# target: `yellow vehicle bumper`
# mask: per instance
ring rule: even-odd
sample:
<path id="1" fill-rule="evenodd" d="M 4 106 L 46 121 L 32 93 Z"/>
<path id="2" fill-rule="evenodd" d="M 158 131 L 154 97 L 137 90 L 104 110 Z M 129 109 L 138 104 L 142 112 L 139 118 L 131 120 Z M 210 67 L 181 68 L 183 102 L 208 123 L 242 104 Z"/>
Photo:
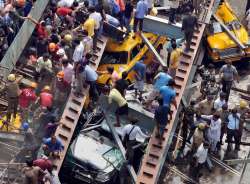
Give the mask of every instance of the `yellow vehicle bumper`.
<path id="1" fill-rule="evenodd" d="M 248 47 L 248 48 L 243 51 L 242 51 L 237 48 L 233 48 L 222 50 L 224 51 L 212 52 L 210 49 L 208 52 L 211 59 L 215 62 L 228 61 L 232 61 L 232 62 L 241 60 L 241 59 L 250 57 L 250 47 Z"/>

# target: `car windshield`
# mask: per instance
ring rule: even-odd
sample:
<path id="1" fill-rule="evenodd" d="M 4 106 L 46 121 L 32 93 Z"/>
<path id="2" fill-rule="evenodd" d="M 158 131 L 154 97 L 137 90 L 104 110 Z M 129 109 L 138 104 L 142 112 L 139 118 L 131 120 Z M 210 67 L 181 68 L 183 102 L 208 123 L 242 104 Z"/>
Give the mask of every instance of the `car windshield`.
<path id="1" fill-rule="evenodd" d="M 128 52 L 107 52 L 105 51 L 102 57 L 100 65 L 101 64 L 127 64 L 128 54 Z"/>
<path id="2" fill-rule="evenodd" d="M 121 161 L 123 160 L 122 154 L 120 150 L 114 147 L 108 151 L 107 152 L 103 154 L 103 158 L 108 162 L 114 167 L 119 170 L 120 170 L 121 165 Z"/>
<path id="3" fill-rule="evenodd" d="M 93 166 L 91 167 L 96 169 L 94 170 L 101 170 L 103 171 L 107 169 L 111 164 L 109 163 L 117 160 L 116 155 L 109 155 L 111 156 L 107 159 L 111 161 L 107 163 L 107 160 L 103 158 L 103 154 L 104 154 L 113 148 L 114 147 L 107 144 L 106 143 L 108 138 L 104 137 L 100 137 L 102 136 L 97 132 L 90 131 L 93 133 L 92 135 L 88 134 L 79 134 L 79 135 L 72 145 L 71 149 L 74 156 L 74 157 L 82 162 L 87 163 L 88 166 Z M 98 137 L 94 137 L 95 134 Z M 114 166 L 117 166 L 118 162 L 117 164 Z"/>
<path id="4" fill-rule="evenodd" d="M 213 22 L 212 25 L 212 31 L 214 34 L 223 32 L 222 29 L 221 25 L 219 25 L 221 24 L 217 22 Z"/>

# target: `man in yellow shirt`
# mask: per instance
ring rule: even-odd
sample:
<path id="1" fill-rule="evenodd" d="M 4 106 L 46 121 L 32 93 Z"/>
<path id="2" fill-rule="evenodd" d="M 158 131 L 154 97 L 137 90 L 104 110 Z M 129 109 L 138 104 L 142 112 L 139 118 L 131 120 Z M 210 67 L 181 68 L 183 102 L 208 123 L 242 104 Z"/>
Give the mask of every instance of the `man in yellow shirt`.
<path id="1" fill-rule="evenodd" d="M 179 63 L 179 61 L 181 53 L 181 49 L 179 48 L 177 48 L 177 44 L 176 43 L 172 43 L 172 47 L 173 49 L 171 53 L 170 59 L 169 70 L 168 72 L 170 76 L 174 79 L 176 75 L 176 71 L 178 67 Z"/>
<path id="2" fill-rule="evenodd" d="M 84 30 L 87 31 L 88 35 L 89 36 L 93 38 L 94 34 L 94 29 L 96 24 L 94 19 L 92 18 L 88 18 L 84 23 L 73 30 L 74 31 L 78 31 L 81 27 L 83 31 Z"/>
<path id="3" fill-rule="evenodd" d="M 88 32 L 88 36 L 93 37 L 94 36 L 94 32 L 95 24 L 96 24 L 94 19 L 92 18 L 88 18 L 84 23 L 82 27 L 82 29 L 87 31 Z"/>
<path id="4" fill-rule="evenodd" d="M 117 121 L 115 126 L 120 126 L 120 120 L 119 116 L 121 115 L 125 115 L 128 116 L 128 105 L 126 100 L 117 89 L 113 88 L 110 92 L 108 97 L 108 101 L 110 105 L 113 101 L 114 102 L 118 105 L 118 107 L 115 112 L 116 117 L 116 121 Z"/>

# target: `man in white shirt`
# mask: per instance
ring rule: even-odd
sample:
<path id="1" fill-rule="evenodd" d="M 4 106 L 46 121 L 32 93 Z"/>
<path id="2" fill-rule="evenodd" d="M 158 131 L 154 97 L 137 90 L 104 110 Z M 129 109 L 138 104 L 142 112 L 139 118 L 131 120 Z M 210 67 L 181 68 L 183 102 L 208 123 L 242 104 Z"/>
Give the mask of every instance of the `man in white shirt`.
<path id="1" fill-rule="evenodd" d="M 136 141 L 136 138 L 139 136 L 145 138 L 143 139 L 148 138 L 148 136 L 142 132 L 139 126 L 135 125 L 138 121 L 139 120 L 131 120 L 131 123 L 133 124 L 128 124 L 123 127 L 122 132 L 122 139 L 124 140 L 126 134 L 128 135 L 129 133 L 128 139 L 129 137 L 129 141 Z M 134 128 L 133 130 L 131 129 Z"/>
<path id="2" fill-rule="evenodd" d="M 89 18 L 90 18 L 94 19 L 95 23 L 95 33 L 93 39 L 93 49 L 95 52 L 97 44 L 97 40 L 99 33 L 99 31 L 102 25 L 101 26 L 102 22 L 102 17 L 100 13 L 96 12 L 94 7 L 90 7 L 89 10 L 89 14 L 90 12 Z"/>
<path id="3" fill-rule="evenodd" d="M 201 115 L 201 119 L 202 118 L 208 121 L 207 130 L 206 136 L 208 141 L 209 141 L 211 148 L 211 152 L 214 152 L 214 154 L 217 150 L 217 144 L 220 140 L 221 130 L 221 123 L 220 114 L 217 112 L 216 112 L 212 115 Z"/>
<path id="4" fill-rule="evenodd" d="M 60 7 L 69 7 L 69 8 L 73 5 L 74 1 L 75 0 L 60 0 L 59 2 L 58 0 L 57 6 Z"/>
<path id="5" fill-rule="evenodd" d="M 137 167 L 136 166 L 134 162 L 134 150 L 133 146 L 135 146 L 136 142 L 137 135 L 138 136 L 140 136 L 144 138 L 148 138 L 150 136 L 145 135 L 141 130 L 139 126 L 135 125 L 138 121 L 137 119 L 132 119 L 131 122 L 131 124 L 127 124 L 127 125 L 123 127 L 122 132 L 122 138 L 125 145 L 127 149 L 126 152 L 127 150 L 126 154 L 128 159 L 129 164 L 133 165 L 133 167 Z M 128 140 L 123 140 L 126 139 Z"/>
<path id="6" fill-rule="evenodd" d="M 94 7 L 90 7 L 89 10 L 90 13 L 89 18 L 93 18 L 94 19 L 96 23 L 95 26 L 95 30 L 99 30 L 101 25 L 102 17 L 100 13 L 96 12 Z"/>
<path id="7" fill-rule="evenodd" d="M 209 147 L 209 143 L 205 142 L 204 142 L 198 147 L 197 151 L 194 155 L 194 156 L 196 160 L 196 164 L 193 170 L 192 177 L 193 175 L 194 179 L 198 181 L 199 179 L 200 172 L 201 170 L 207 162 L 208 152 Z M 192 165 L 191 167 L 193 167 Z"/>
<path id="8" fill-rule="evenodd" d="M 75 63 L 78 62 L 79 62 L 83 59 L 84 47 L 84 46 L 81 40 L 76 40 L 75 42 L 77 45 L 75 48 L 73 55 L 73 58 L 72 58 Z"/>
<path id="9" fill-rule="evenodd" d="M 219 98 L 216 99 L 214 103 L 214 109 L 217 111 L 221 110 L 223 105 L 226 103 L 225 97 L 226 99 L 226 94 L 222 92 L 221 91 Z"/>
<path id="10" fill-rule="evenodd" d="M 46 52 L 43 56 L 38 58 L 36 68 L 36 72 L 41 73 L 39 72 L 43 69 L 49 70 L 47 71 L 52 71 L 52 63 L 50 59 L 49 58 L 49 54 L 47 53 Z"/>
<path id="11" fill-rule="evenodd" d="M 74 72 L 74 68 L 73 67 L 69 62 L 69 60 L 63 60 L 62 64 L 63 66 L 64 77 L 64 81 L 65 81 L 69 84 L 71 84 L 73 79 Z"/>

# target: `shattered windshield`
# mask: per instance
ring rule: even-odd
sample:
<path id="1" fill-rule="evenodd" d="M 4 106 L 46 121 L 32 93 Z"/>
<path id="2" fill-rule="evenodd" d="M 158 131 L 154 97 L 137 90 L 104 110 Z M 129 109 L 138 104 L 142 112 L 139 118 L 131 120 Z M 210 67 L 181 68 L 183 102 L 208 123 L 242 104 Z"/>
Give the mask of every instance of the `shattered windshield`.
<path id="1" fill-rule="evenodd" d="M 122 154 L 120 150 L 114 147 L 108 151 L 107 152 L 103 154 L 103 158 L 114 167 L 119 170 L 121 168 L 121 164 L 123 159 Z"/>

